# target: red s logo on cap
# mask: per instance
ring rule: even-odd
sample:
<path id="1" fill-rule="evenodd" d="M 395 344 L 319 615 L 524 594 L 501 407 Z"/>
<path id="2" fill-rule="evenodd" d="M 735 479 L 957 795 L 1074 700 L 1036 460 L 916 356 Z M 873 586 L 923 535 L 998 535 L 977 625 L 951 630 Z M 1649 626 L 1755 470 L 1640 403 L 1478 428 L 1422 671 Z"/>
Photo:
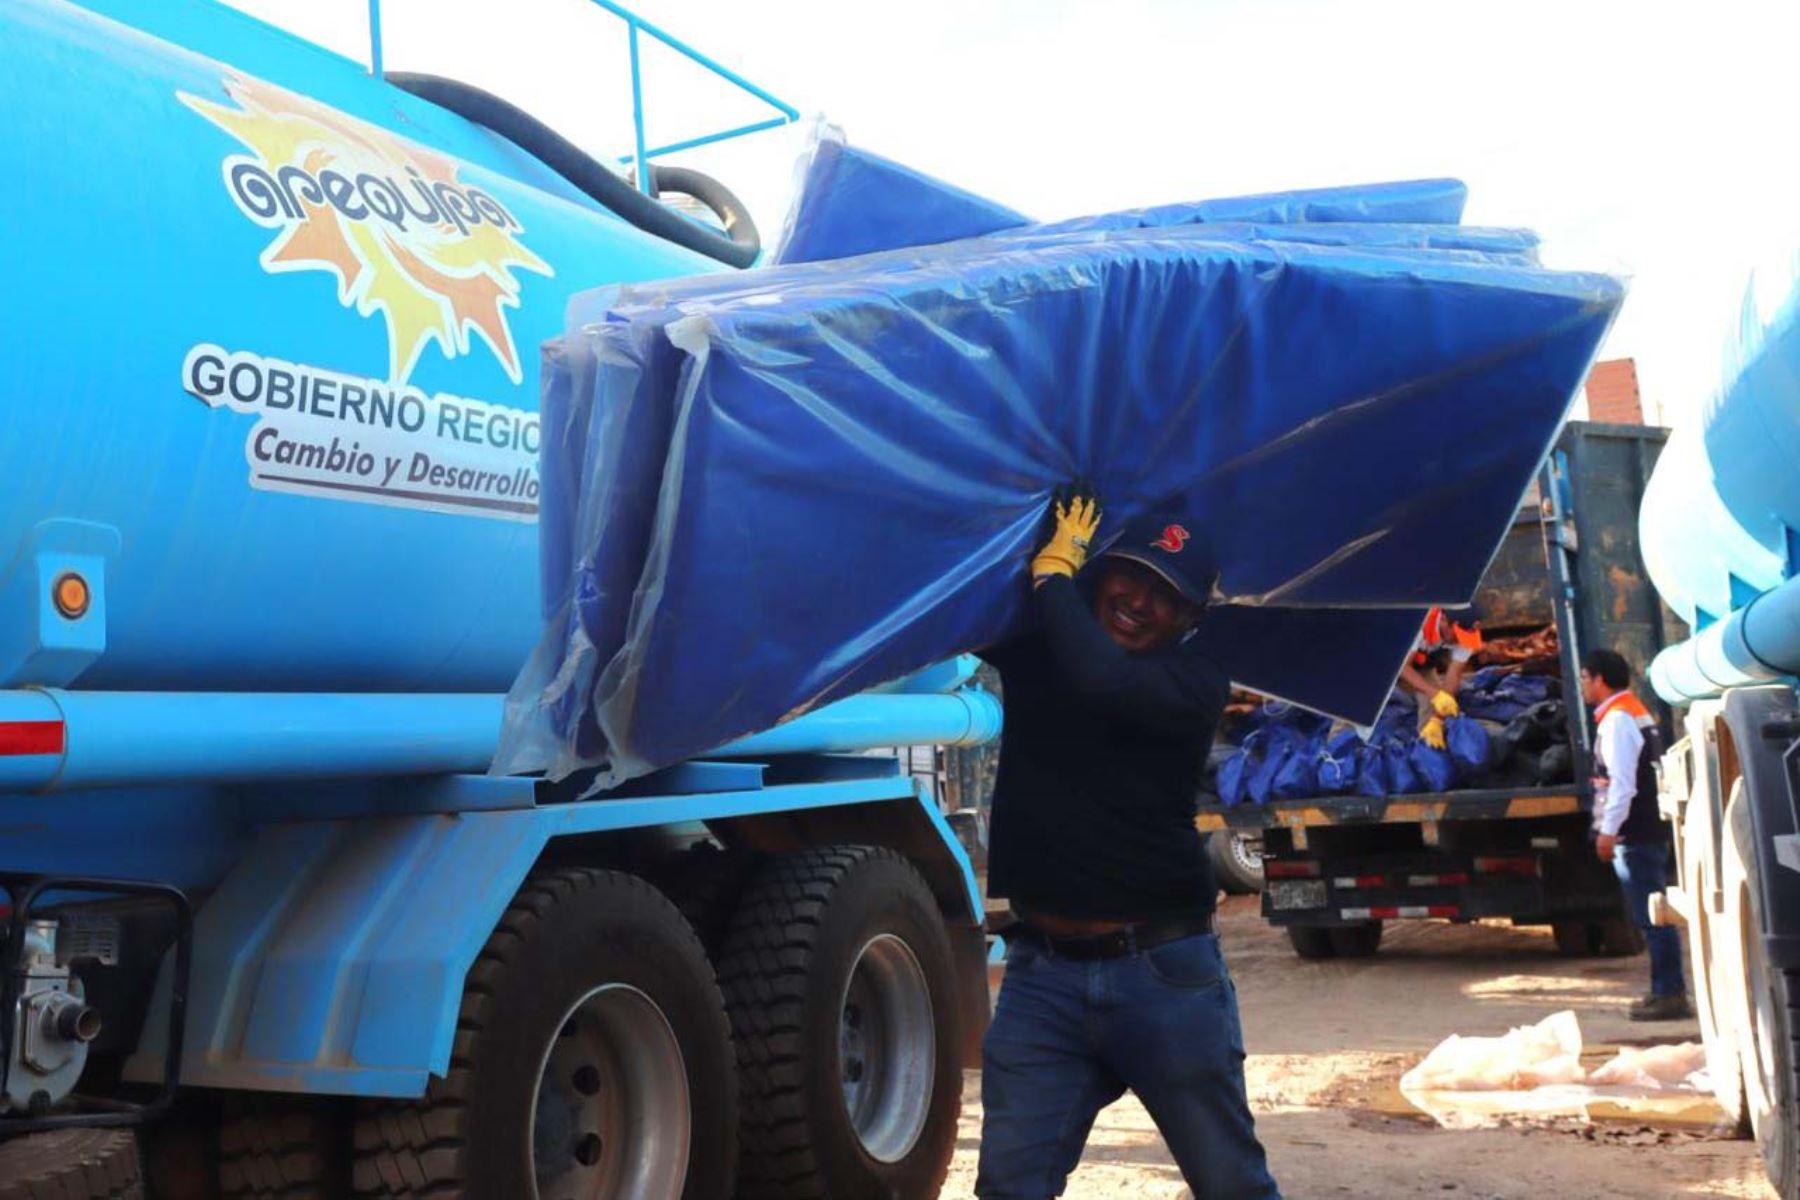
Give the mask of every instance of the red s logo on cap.
<path id="1" fill-rule="evenodd" d="M 1181 551 L 1191 536 L 1185 528 L 1177 524 L 1172 524 L 1165 527 L 1160 537 L 1150 544 L 1154 547 L 1172 553 L 1177 553 Z"/>

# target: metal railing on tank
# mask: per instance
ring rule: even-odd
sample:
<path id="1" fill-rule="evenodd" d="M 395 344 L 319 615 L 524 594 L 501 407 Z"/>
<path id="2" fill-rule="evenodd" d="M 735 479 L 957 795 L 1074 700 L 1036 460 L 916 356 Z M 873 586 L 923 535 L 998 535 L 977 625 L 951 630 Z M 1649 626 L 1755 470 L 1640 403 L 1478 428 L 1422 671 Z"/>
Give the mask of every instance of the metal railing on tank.
<path id="1" fill-rule="evenodd" d="M 596 5 L 621 19 L 627 27 L 634 129 L 634 152 L 617 156 L 618 163 L 635 163 L 635 185 L 646 194 L 653 194 L 654 180 L 648 164 L 656 158 L 776 128 L 799 120 L 799 110 L 613 0 L 589 0 Z M 644 104 L 639 48 L 642 33 L 776 110 L 776 116 L 727 129 L 653 147 L 646 147 Z M 381 24 L 381 0 L 369 0 L 370 61 L 372 73 L 379 78 L 384 75 Z"/>

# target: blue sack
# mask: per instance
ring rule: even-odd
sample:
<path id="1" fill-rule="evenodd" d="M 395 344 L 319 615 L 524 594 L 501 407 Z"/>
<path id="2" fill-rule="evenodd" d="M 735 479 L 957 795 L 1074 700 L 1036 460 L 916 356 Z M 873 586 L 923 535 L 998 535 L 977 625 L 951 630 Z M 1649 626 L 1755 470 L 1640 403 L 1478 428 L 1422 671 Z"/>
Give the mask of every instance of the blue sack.
<path id="1" fill-rule="evenodd" d="M 1222 763 L 1217 773 L 1216 788 L 1221 804 L 1226 807 L 1233 807 L 1243 803 L 1247 795 L 1247 777 L 1249 768 L 1250 752 L 1246 749 L 1240 748 Z"/>
<path id="2" fill-rule="evenodd" d="M 1477 776 L 1487 769 L 1490 761 L 1491 741 L 1487 731 L 1478 720 L 1468 717 L 1455 717 L 1445 721 L 1447 750 L 1462 777 Z"/>
<path id="3" fill-rule="evenodd" d="M 1398 738 L 1383 744 L 1382 751 L 1386 764 L 1391 791 L 1390 794 L 1401 795 L 1413 794 L 1426 790 L 1424 784 L 1414 771 L 1409 760 L 1407 744 Z"/>
<path id="4" fill-rule="evenodd" d="M 1379 747 L 1365 746 L 1357 751 L 1357 767 L 1355 790 L 1357 794 L 1372 797 L 1384 797 L 1390 793 L 1391 787 L 1385 756 Z"/>
<path id="5" fill-rule="evenodd" d="M 1455 765 L 1448 751 L 1435 749 L 1420 740 L 1414 742 L 1408 752 L 1409 765 L 1428 791 L 1443 792 L 1451 789 L 1455 782 L 1456 772 Z"/>
<path id="6" fill-rule="evenodd" d="M 1316 773 L 1321 794 L 1337 794 L 1349 791 L 1355 787 L 1357 768 L 1357 750 L 1363 744 L 1354 729 L 1345 728 L 1339 731 L 1328 739 L 1317 755 Z"/>
<path id="7" fill-rule="evenodd" d="M 1276 799 L 1300 799 L 1319 795 L 1319 765 L 1320 747 L 1315 743 L 1310 742 L 1289 752 L 1273 777 L 1272 792 Z"/>
<path id="8" fill-rule="evenodd" d="M 1384 704 L 1375 720 L 1368 740 L 1373 744 L 1411 732 L 1417 725 L 1417 703 L 1411 696 L 1396 689 Z"/>
<path id="9" fill-rule="evenodd" d="M 1260 805 L 1267 804 L 1273 797 L 1274 780 L 1277 773 L 1292 754 L 1292 746 L 1282 743 L 1276 743 L 1249 770 L 1246 788 L 1247 796 L 1251 803 Z"/>
<path id="10" fill-rule="evenodd" d="M 1339 794 L 1352 790 L 1356 781 L 1356 760 L 1353 752 L 1336 757 L 1327 750 L 1321 750 L 1316 758 L 1315 770 L 1319 795 Z"/>
<path id="11" fill-rule="evenodd" d="M 1331 723 L 1330 719 L 1314 711 L 1281 700 L 1266 700 L 1247 719 L 1252 728 L 1266 728 L 1284 737 L 1305 738 L 1322 738 L 1325 730 Z"/>

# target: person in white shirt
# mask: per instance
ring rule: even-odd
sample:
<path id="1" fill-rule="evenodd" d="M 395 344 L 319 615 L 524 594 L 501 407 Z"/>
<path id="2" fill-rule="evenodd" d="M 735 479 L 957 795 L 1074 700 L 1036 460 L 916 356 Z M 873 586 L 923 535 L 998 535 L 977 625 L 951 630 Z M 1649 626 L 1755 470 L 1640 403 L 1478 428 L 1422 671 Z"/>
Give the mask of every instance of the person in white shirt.
<path id="1" fill-rule="evenodd" d="M 1649 897 L 1665 887 L 1669 862 L 1667 834 L 1657 806 L 1655 764 L 1660 751 L 1660 734 L 1653 716 L 1629 689 L 1630 671 L 1625 659 L 1612 650 L 1596 650 L 1583 657 L 1580 675 L 1582 694 L 1595 720 L 1594 834 L 1597 855 L 1612 864 L 1620 879 L 1630 917 L 1644 932 L 1650 954 L 1651 992 L 1630 1009 L 1630 1019 L 1641 1021 L 1685 1019 L 1693 1012 L 1686 997 L 1679 932 L 1671 926 L 1652 926 L 1648 914 Z"/>

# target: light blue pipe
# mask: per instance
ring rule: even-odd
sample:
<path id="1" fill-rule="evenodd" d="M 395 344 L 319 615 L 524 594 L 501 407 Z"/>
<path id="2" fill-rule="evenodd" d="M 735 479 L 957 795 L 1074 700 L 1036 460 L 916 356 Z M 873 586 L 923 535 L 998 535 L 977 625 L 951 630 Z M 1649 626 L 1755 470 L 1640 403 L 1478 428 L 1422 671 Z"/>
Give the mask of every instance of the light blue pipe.
<path id="1" fill-rule="evenodd" d="M 767 731 L 734 741 L 708 757 L 751 757 L 797 753 L 836 753 L 912 745 L 966 746 L 983 744 L 998 736 L 1002 727 L 1002 707 L 993 694 L 969 689 L 935 695 L 865 694 L 851 697 Z"/>
<path id="2" fill-rule="evenodd" d="M 361 776 L 412 775 L 483 771 L 493 756 L 504 697 L 485 694 L 362 694 L 81 692 L 44 689 L 0 692 L 0 730 L 12 722 L 62 722 L 64 748 L 61 754 L 0 757 L 0 791 L 57 791 L 154 784 L 238 783 Z"/>
<path id="3" fill-rule="evenodd" d="M 1650 666 L 1650 679 L 1657 693 L 1669 704 L 1682 704 L 1716 695 L 1726 688 L 1771 681 L 1800 673 L 1800 576 L 1768 591 L 1687 641 L 1662 651 Z"/>
<path id="4" fill-rule="evenodd" d="M 486 771 L 495 753 L 504 697 L 484 694 L 111 693 L 29 689 L 0 692 L 0 794 L 154 785 L 240 783 Z M 939 694 L 866 695 L 849 698 L 769 731 L 735 742 L 715 753 L 735 757 L 840 752 L 923 744 L 970 745 L 992 740 L 1002 727 L 1000 702 L 984 692 L 968 690 Z M 27 737 L 62 749 L 28 753 Z"/>
<path id="5" fill-rule="evenodd" d="M 980 661 L 975 655 L 959 655 L 928 667 L 896 681 L 870 689 L 871 693 L 894 694 L 917 694 L 950 692 L 965 686 L 980 668 Z"/>

